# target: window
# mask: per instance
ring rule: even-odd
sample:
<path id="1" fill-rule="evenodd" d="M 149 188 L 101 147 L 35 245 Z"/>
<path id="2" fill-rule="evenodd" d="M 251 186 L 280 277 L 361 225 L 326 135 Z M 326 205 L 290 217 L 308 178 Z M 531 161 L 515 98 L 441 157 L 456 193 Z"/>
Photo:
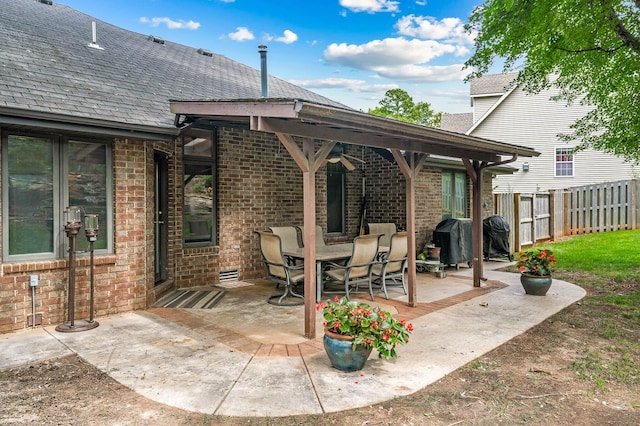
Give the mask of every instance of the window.
<path id="1" fill-rule="evenodd" d="M 442 170 L 442 219 L 453 218 L 467 218 L 467 178 L 465 172 L 450 171 Z"/>
<path id="2" fill-rule="evenodd" d="M 7 190 L 3 192 L 3 216 L 8 219 L 3 221 L 3 258 L 7 261 L 19 261 L 64 258 L 67 254 L 66 246 L 67 240 L 64 230 L 64 210 L 70 205 L 79 206 L 84 214 L 98 214 L 100 229 L 97 240 L 94 244 L 94 250 L 111 250 L 112 186 L 111 148 L 108 143 L 41 135 L 8 133 L 2 138 L 3 162 L 2 184 Z M 77 241 L 77 250 L 87 248 L 88 243 L 81 232 Z"/>
<path id="3" fill-rule="evenodd" d="M 345 174 L 344 167 L 339 163 L 335 164 L 327 163 L 327 234 L 345 235 Z"/>
<path id="4" fill-rule="evenodd" d="M 215 244 L 217 239 L 217 227 L 216 204 L 217 189 L 216 176 L 216 156 L 213 131 L 198 129 L 191 129 L 184 135 L 183 158 L 184 170 L 183 183 L 184 195 L 183 218 L 183 236 L 185 244 Z"/>
<path id="5" fill-rule="evenodd" d="M 569 177 L 573 176 L 574 168 L 573 160 L 574 162 L 573 148 L 563 148 L 555 148 L 555 177 Z"/>

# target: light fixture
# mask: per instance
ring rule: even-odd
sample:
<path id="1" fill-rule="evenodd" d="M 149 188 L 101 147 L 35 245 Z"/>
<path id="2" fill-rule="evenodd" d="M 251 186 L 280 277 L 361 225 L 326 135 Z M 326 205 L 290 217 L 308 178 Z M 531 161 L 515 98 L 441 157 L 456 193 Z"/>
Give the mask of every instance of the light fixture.
<path id="1" fill-rule="evenodd" d="M 98 326 L 97 322 L 75 321 L 75 295 L 76 257 L 76 239 L 81 227 L 82 208 L 78 206 L 69 206 L 63 211 L 65 222 L 64 228 L 69 241 L 69 262 L 68 285 L 68 316 L 67 321 L 58 325 L 55 330 L 61 332 L 75 332 L 89 330 Z M 95 229 L 97 233 L 97 216 L 95 219 Z"/>
<path id="2" fill-rule="evenodd" d="M 93 328 L 99 325 L 93 318 L 94 312 L 94 290 L 95 286 L 94 261 L 94 243 L 97 239 L 99 228 L 98 214 L 85 214 L 84 221 L 85 235 L 89 243 L 90 261 L 90 305 L 89 310 L 90 314 L 88 324 Z"/>
<path id="3" fill-rule="evenodd" d="M 522 166 L 522 171 L 524 172 L 528 172 L 529 170 L 529 164 L 528 162 L 524 162 Z"/>

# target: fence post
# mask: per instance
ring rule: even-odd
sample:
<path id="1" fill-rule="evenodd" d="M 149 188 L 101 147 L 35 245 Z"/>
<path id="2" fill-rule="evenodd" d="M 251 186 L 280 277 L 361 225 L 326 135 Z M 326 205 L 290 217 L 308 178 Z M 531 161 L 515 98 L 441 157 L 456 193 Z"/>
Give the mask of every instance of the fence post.
<path id="1" fill-rule="evenodd" d="M 564 205 L 563 216 L 564 228 L 563 232 L 565 236 L 571 235 L 571 224 L 570 207 L 569 209 L 571 198 L 570 193 L 568 189 L 564 187 L 563 191 Z"/>
<path id="2" fill-rule="evenodd" d="M 516 223 L 514 231 L 514 251 L 518 253 L 521 249 L 520 234 L 521 221 L 520 208 L 520 192 L 516 193 L 513 193 L 514 218 L 514 222 Z"/>
<path id="3" fill-rule="evenodd" d="M 549 225 L 550 237 L 552 241 L 555 241 L 555 190 L 549 190 Z"/>
<path id="4" fill-rule="evenodd" d="M 632 190 L 631 193 L 632 197 L 631 204 L 631 229 L 637 229 L 638 225 L 638 216 L 640 212 L 640 194 L 639 192 L 640 188 L 637 183 L 637 179 L 631 179 L 631 186 Z"/>

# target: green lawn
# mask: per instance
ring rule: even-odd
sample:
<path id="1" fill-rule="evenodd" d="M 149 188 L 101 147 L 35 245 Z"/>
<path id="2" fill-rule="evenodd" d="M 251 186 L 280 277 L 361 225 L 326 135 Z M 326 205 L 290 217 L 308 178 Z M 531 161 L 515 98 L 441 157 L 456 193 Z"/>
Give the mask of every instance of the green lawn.
<path id="1" fill-rule="evenodd" d="M 609 384 L 640 385 L 640 342 L 638 336 L 640 329 L 640 230 L 631 230 L 582 235 L 539 246 L 552 249 L 558 260 L 554 277 L 578 284 L 587 290 L 587 296 L 580 302 L 581 308 L 572 315 L 566 314 L 573 327 L 588 330 L 593 338 L 577 351 L 578 355 L 569 367 L 573 369 L 580 378 L 590 381 L 603 390 Z M 595 345 L 596 339 L 604 339 L 604 344 Z"/>

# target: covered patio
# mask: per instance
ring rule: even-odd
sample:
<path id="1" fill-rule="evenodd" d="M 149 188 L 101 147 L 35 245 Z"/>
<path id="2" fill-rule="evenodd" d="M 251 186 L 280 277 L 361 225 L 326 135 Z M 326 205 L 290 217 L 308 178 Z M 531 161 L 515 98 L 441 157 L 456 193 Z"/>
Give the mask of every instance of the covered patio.
<path id="1" fill-rule="evenodd" d="M 389 150 L 406 180 L 406 219 L 408 238 L 408 306 L 415 307 L 418 301 L 416 279 L 415 203 L 416 197 L 415 180 L 428 157 L 433 155 L 460 158 L 473 185 L 472 196 L 473 244 L 473 286 L 478 288 L 484 279 L 482 259 L 482 174 L 485 169 L 514 161 L 520 156 L 538 156 L 537 152 L 529 148 L 464 135 L 397 121 L 356 111 L 293 99 L 257 99 L 198 101 L 171 100 L 171 110 L 176 116 L 175 125 L 183 130 L 200 126 L 223 126 L 275 134 L 299 167 L 303 176 L 304 210 L 303 241 L 316 241 L 316 198 L 315 175 L 337 142 Z M 315 268 L 316 253 L 314 244 L 304 246 L 304 319 L 304 336 L 313 340 L 316 336 L 315 296 L 317 287 Z M 319 150 L 315 149 L 315 141 L 322 141 Z"/>
<path id="2" fill-rule="evenodd" d="M 322 338 L 307 339 L 302 336 L 304 306 L 285 308 L 269 305 L 265 300 L 274 290 L 272 284 L 257 279 L 249 286 L 230 289 L 214 309 L 190 309 L 156 308 L 101 318 L 99 327 L 88 333 L 57 333 L 50 327 L 0 336 L 0 369 L 75 354 L 108 374 L 114 379 L 153 401 L 191 411 L 228 416 L 274 417 L 307 414 L 319 414 L 369 406 L 416 392 L 527 330 L 585 296 L 585 291 L 577 286 L 556 279 L 545 297 L 525 295 L 517 274 L 490 270 L 505 266 L 505 262 L 487 262 L 487 283 L 480 288 L 471 286 L 471 270 L 466 268 L 453 272 L 445 279 L 438 279 L 432 274 L 417 274 L 417 306 L 407 307 L 407 295 L 390 294 L 391 301 L 377 296 L 376 301 L 412 322 L 414 328 L 409 345 L 398 347 L 398 359 L 386 361 L 372 355 L 363 370 L 349 374 L 332 368 L 322 346 Z"/>

